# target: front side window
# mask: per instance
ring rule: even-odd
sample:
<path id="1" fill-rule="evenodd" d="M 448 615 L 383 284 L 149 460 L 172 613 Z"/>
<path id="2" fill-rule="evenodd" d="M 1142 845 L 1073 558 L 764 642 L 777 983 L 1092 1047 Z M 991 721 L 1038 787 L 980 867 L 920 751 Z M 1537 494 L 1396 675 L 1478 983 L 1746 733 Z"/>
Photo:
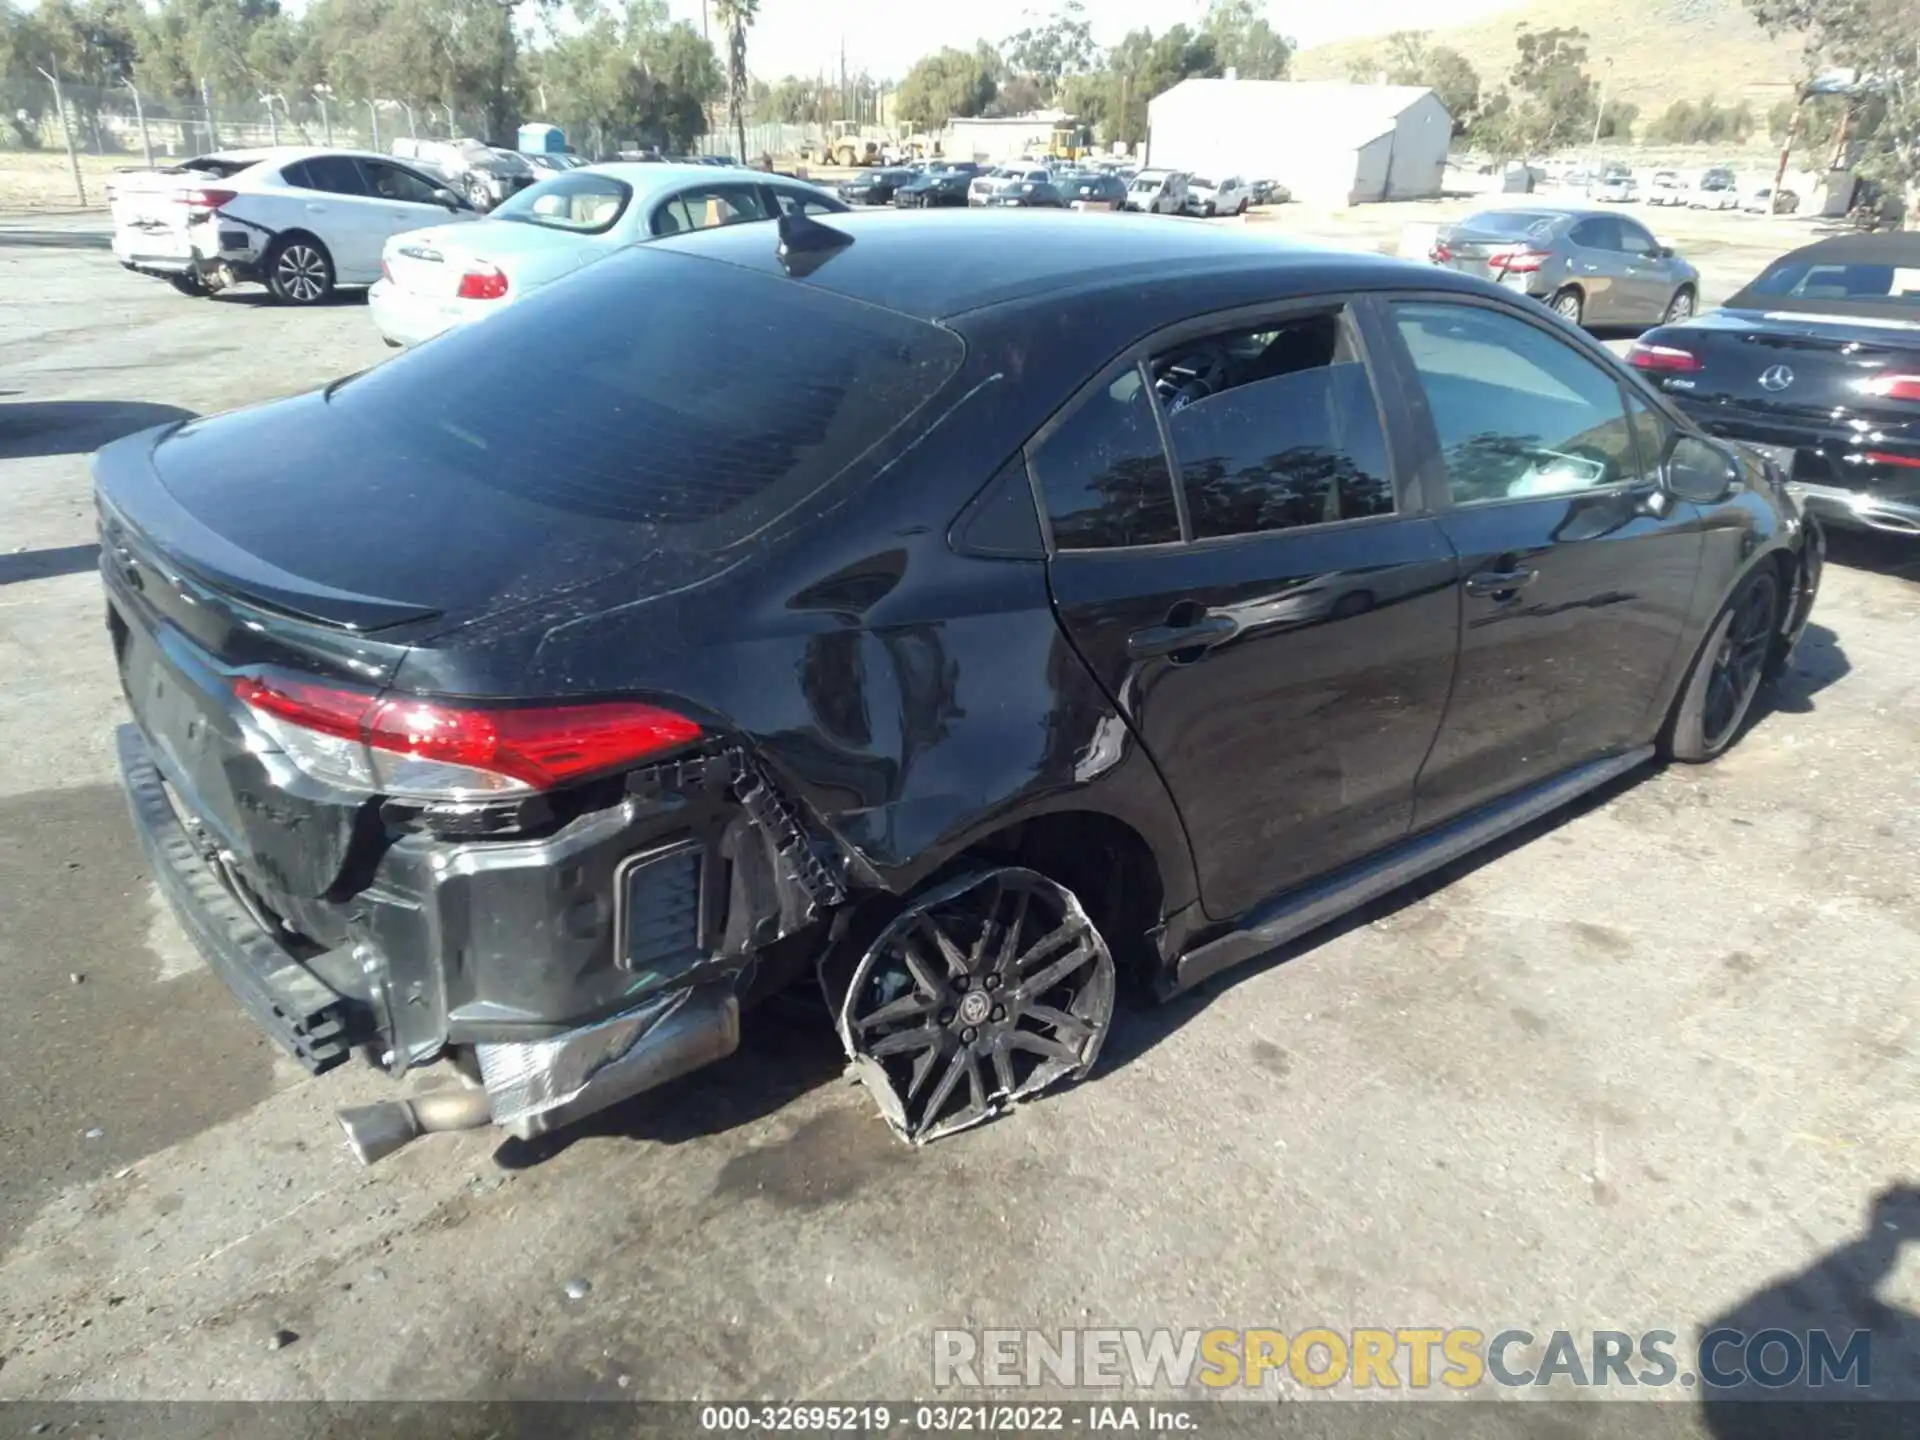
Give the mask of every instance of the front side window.
<path id="1" fill-rule="evenodd" d="M 1152 362 L 1156 390 L 1168 411 L 1169 431 L 1195 540 L 1272 531 L 1393 513 L 1394 500 L 1379 410 L 1349 317 L 1337 311 L 1215 337 L 1181 348 Z"/>
<path id="2" fill-rule="evenodd" d="M 1102 549 L 1178 541 L 1180 531 L 1172 484 L 1147 381 L 1137 364 L 1110 378 L 1072 412 L 1035 453 L 1034 463 L 1057 548 L 1064 550 Z"/>
<path id="3" fill-rule="evenodd" d="M 1650 232 L 1631 221 L 1621 220 L 1618 223 L 1624 248 L 1637 254 L 1650 255 L 1660 247 Z"/>
<path id="4" fill-rule="evenodd" d="M 1400 301 L 1393 306 L 1394 318 L 1425 392 L 1446 466 L 1452 503 L 1462 505 L 1590 490 L 1632 478 L 1639 469 L 1618 381 L 1605 369 L 1564 342 L 1519 317 L 1472 305 Z"/>
<path id="5" fill-rule="evenodd" d="M 366 172 L 373 193 L 380 198 L 406 203 L 425 204 L 437 204 L 437 187 L 420 175 L 399 165 L 380 161 L 362 161 L 362 165 Z"/>
<path id="6" fill-rule="evenodd" d="M 652 223 L 653 234 L 665 235 L 771 218 L 757 187 L 737 185 L 691 187 L 663 203 L 655 212 Z"/>
<path id="7" fill-rule="evenodd" d="M 1580 221 L 1570 230 L 1568 238 L 1576 245 L 1591 249 L 1618 250 L 1625 248 L 1622 242 L 1619 223 L 1614 217 L 1593 217 Z"/>

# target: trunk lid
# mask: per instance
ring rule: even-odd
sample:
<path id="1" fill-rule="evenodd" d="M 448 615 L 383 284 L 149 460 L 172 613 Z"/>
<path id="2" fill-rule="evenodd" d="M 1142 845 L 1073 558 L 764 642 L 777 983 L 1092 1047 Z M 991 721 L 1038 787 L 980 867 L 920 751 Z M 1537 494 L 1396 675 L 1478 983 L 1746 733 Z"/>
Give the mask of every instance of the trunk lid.
<path id="1" fill-rule="evenodd" d="M 1649 338 L 1661 345 L 1684 349 L 1696 358 L 1701 368 L 1667 378 L 1667 389 L 1685 395 L 1691 405 L 1734 405 L 1752 413 L 1829 430 L 1851 416 L 1911 438 L 1920 419 L 1920 403 L 1874 394 L 1870 385 L 1883 376 L 1920 373 L 1920 327 L 1892 322 L 1865 324 L 1857 318 L 1722 310 Z"/>
<path id="2" fill-rule="evenodd" d="M 115 230 L 122 237 L 131 252 L 139 255 L 185 257 L 192 253 L 189 231 L 190 209 L 183 201 L 188 190 L 220 186 L 221 182 L 258 162 L 257 157 L 216 155 L 195 158 L 179 165 L 118 172 L 107 186 L 110 216 Z"/>
<path id="3" fill-rule="evenodd" d="M 585 237 L 531 223 L 482 219 L 434 226 L 402 234 L 387 243 L 384 257 L 394 286 L 409 292 L 439 298 L 454 298 L 469 267 L 494 265 L 508 274 L 511 294 L 570 271 L 605 253 L 607 246 L 594 243 L 601 237 Z"/>

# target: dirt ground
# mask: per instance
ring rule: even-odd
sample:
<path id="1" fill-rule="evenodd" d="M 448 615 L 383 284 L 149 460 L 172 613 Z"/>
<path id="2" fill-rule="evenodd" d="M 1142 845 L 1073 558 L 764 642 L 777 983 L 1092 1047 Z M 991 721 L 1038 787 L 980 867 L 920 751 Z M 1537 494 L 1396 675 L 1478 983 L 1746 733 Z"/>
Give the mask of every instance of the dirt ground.
<path id="1" fill-rule="evenodd" d="M 353 1162 L 329 1116 L 335 1107 L 388 1093 L 383 1077 L 356 1067 L 312 1080 L 275 1055 L 187 947 L 144 872 L 114 780 L 109 737 L 124 713 L 101 620 L 85 453 L 117 433 L 304 390 L 386 356 L 357 300 L 293 312 L 246 293 L 195 301 L 114 265 L 96 221 L 0 223 L 0 1094 L 0 1400 L 927 1396 L 937 1327 L 1473 1325 L 1479 1328 L 1668 1330 L 1693 1338 L 1723 1319 L 1873 1331 L 1888 1392 L 1920 1385 L 1920 1227 L 1896 1201 L 1920 1178 L 1920 549 L 1842 537 L 1806 644 L 1748 736 L 1718 765 L 1650 772 L 1423 887 L 1162 1009 L 1126 1012 L 1092 1081 L 919 1153 L 898 1145 L 841 1068 L 820 1016 L 801 1004 L 754 1015 L 740 1055 L 541 1147 L 474 1133 L 423 1140 L 372 1171 Z M 1661 215 L 1655 227 L 1701 253 L 1713 299 L 1791 234 L 1782 222 Z M 1437 204 L 1320 220 L 1287 207 L 1274 232 L 1372 244 L 1444 212 Z M 1721 1433 L 1690 1390 L 1672 1386 L 1677 1433 Z"/>

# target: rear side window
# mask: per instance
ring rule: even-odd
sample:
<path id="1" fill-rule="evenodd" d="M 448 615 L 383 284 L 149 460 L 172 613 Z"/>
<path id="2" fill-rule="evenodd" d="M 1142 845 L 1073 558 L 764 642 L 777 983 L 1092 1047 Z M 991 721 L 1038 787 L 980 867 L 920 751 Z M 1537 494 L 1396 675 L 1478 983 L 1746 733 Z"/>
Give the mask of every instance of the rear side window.
<path id="1" fill-rule="evenodd" d="M 448 504 L 473 503 L 490 489 L 564 513 L 596 517 L 643 532 L 634 543 L 719 548 L 749 535 L 840 474 L 910 417 L 943 386 L 965 357 L 962 340 L 946 329 L 778 277 L 644 247 L 624 251 L 544 290 L 541 305 L 509 306 L 482 326 L 460 327 L 334 389 L 328 403 L 355 414 L 388 444 L 423 461 L 418 474 L 449 477 Z"/>
<path id="2" fill-rule="evenodd" d="M 1475 306 L 1438 303 L 1396 303 L 1395 320 L 1425 390 L 1448 473 L 1450 494 L 1455 505 L 1576 492 L 1632 479 L 1640 470 L 1617 377 L 1561 340 L 1519 317 Z"/>
<path id="3" fill-rule="evenodd" d="M 1178 542 L 1180 531 L 1172 485 L 1147 380 L 1137 365 L 1124 370 L 1094 391 L 1042 445 L 1033 459 L 1057 547 L 1066 551 Z"/>
<path id="4" fill-rule="evenodd" d="M 1913 266 L 1865 263 L 1819 263 L 1789 258 L 1772 266 L 1748 287 L 1754 296 L 1805 299 L 1863 300 L 1893 300 L 1920 309 L 1920 249 L 1916 250 Z"/>
<path id="5" fill-rule="evenodd" d="M 771 218 L 759 186 L 737 185 L 692 187 L 660 205 L 652 217 L 651 228 L 654 235 L 665 235 Z"/>
<path id="6" fill-rule="evenodd" d="M 1349 320 L 1340 311 L 1210 338 L 1154 361 L 1155 387 L 1169 413 L 1169 431 L 1195 539 L 1251 534 L 1393 513 L 1394 501 L 1379 410 Z"/>
<path id="7" fill-rule="evenodd" d="M 290 184 L 303 188 L 343 195 L 365 195 L 367 188 L 358 165 L 350 156 L 322 155 L 286 167 L 282 172 L 283 178 Z"/>

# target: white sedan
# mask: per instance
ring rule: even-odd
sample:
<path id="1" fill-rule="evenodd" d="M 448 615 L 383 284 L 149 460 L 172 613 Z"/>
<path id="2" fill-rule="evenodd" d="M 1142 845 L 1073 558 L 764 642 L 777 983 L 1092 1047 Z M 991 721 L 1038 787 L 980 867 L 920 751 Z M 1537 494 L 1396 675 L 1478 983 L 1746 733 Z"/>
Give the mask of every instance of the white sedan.
<path id="1" fill-rule="evenodd" d="M 434 226 L 394 237 L 385 247 L 381 278 L 368 293 L 369 310 L 382 337 L 395 346 L 418 344 L 453 326 L 473 322 L 619 248 L 663 236 L 711 226 L 773 219 L 784 213 L 827 214 L 850 209 L 842 200 L 804 181 L 755 170 L 692 164 L 610 163 L 571 170 L 526 188 L 474 223 Z"/>

